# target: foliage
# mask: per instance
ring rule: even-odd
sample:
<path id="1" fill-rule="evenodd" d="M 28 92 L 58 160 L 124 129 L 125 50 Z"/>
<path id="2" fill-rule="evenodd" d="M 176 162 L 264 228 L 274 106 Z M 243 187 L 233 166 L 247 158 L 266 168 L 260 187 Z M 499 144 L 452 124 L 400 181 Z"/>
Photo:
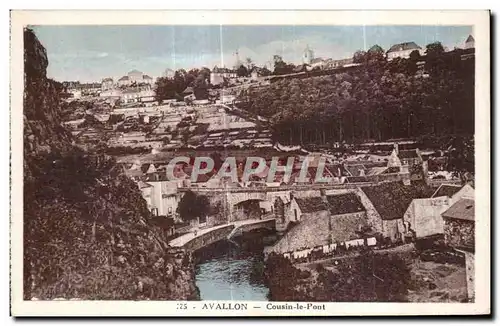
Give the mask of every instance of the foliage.
<path id="1" fill-rule="evenodd" d="M 274 65 L 274 70 L 273 74 L 276 75 L 283 75 L 293 73 L 293 71 L 295 67 L 293 64 L 289 64 L 283 61 L 282 57 L 278 55 L 274 55 L 273 57 Z"/>
<path id="2" fill-rule="evenodd" d="M 249 74 L 249 70 L 244 65 L 240 65 L 237 69 L 237 76 L 240 77 L 247 77 Z"/>
<path id="3" fill-rule="evenodd" d="M 207 215 L 209 212 L 210 206 L 208 198 L 206 196 L 198 195 L 191 191 L 184 192 L 184 194 L 179 203 L 178 207 L 177 212 L 185 222 L 186 221 L 194 220 L 200 217 Z"/>
<path id="4" fill-rule="evenodd" d="M 162 77 L 158 78 L 155 84 L 156 96 L 156 100 L 175 99 L 182 100 L 182 92 L 188 87 L 193 87 L 194 92 L 197 99 L 206 99 L 208 96 L 208 89 L 210 78 L 210 70 L 205 67 L 201 69 L 192 69 L 188 71 L 181 69 L 176 71 L 173 78 Z"/>
<path id="5" fill-rule="evenodd" d="M 414 59 L 401 59 L 388 62 L 381 60 L 373 60 L 380 54 L 375 54 L 369 59 L 364 58 L 362 53 L 358 54 L 365 63 L 361 66 L 335 73 L 331 75 L 305 78 L 287 78 L 274 82 L 267 88 L 250 88 L 240 95 L 240 107 L 249 111 L 269 118 L 271 126 L 277 139 L 282 143 L 295 144 L 323 144 L 346 141 L 354 142 L 372 139 L 380 140 L 394 138 L 415 138 L 426 135 L 465 134 L 474 134 L 474 60 L 460 60 L 460 50 L 442 54 L 436 44 L 429 48 L 424 69 L 417 74 L 417 67 Z M 285 65 L 280 56 L 275 56 L 275 73 Z"/>
<path id="6" fill-rule="evenodd" d="M 366 251 L 356 258 L 341 260 L 334 272 L 319 266 L 315 271 L 316 277 L 310 278 L 305 282 L 300 280 L 305 278 L 304 272 L 292 265 L 288 260 L 276 255 L 271 255 L 268 260 L 267 276 L 270 289 L 270 299 L 274 301 L 315 301 L 338 302 L 399 302 L 406 301 L 407 292 L 410 285 L 410 271 L 403 259 L 398 257 L 385 254 L 375 254 L 370 251 Z"/>
<path id="7" fill-rule="evenodd" d="M 135 183 L 123 174 L 121 167 L 111 158 L 103 155 L 83 151 L 73 146 L 71 137 L 61 125 L 61 111 L 64 107 L 59 98 L 60 87 L 46 78 L 46 69 L 48 62 L 45 49 L 31 30 L 27 29 L 24 34 L 25 60 L 24 133 L 23 240 L 23 298 L 28 301 L 34 297 L 44 300 L 62 298 L 131 300 L 136 299 L 193 299 L 197 294 L 188 269 L 183 269 L 169 253 L 162 231 L 150 222 L 150 212 Z"/>
<path id="8" fill-rule="evenodd" d="M 466 178 L 466 172 L 474 173 L 475 169 L 475 148 L 474 139 L 471 137 L 462 137 L 458 136 L 452 138 L 449 143 L 447 148 L 448 154 L 447 170 L 452 171 L 456 176 L 460 177 L 463 182 L 467 181 Z"/>

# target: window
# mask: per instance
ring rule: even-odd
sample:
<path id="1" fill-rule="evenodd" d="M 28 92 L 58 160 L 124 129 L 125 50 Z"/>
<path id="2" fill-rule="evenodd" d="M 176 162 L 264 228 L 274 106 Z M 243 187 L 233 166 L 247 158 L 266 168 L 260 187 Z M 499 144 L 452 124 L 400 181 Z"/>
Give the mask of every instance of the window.
<path id="1" fill-rule="evenodd" d="M 153 215 L 158 216 L 158 208 L 152 208 L 151 212 L 152 212 Z"/>
<path id="2" fill-rule="evenodd" d="M 168 212 L 169 214 L 172 213 L 172 207 L 168 207 Z"/>

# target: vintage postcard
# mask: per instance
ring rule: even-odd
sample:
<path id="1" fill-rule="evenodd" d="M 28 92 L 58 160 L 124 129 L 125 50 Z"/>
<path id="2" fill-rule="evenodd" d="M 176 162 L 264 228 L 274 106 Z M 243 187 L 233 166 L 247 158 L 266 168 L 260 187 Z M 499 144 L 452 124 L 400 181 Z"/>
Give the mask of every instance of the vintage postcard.
<path id="1" fill-rule="evenodd" d="M 490 315 L 490 12 L 484 11 L 97 11 L 11 11 L 11 315 L 18 316 L 314 316 L 379 315 Z"/>

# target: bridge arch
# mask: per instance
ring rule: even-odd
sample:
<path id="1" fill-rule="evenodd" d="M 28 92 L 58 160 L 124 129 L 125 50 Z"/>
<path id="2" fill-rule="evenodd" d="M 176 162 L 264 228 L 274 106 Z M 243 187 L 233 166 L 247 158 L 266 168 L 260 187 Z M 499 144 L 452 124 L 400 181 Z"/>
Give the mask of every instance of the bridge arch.
<path id="1" fill-rule="evenodd" d="M 242 192 L 228 193 L 228 198 L 227 198 L 229 206 L 233 207 L 239 203 L 250 200 L 258 200 L 263 201 L 267 199 L 266 192 L 257 192 L 251 191 L 253 192 Z"/>

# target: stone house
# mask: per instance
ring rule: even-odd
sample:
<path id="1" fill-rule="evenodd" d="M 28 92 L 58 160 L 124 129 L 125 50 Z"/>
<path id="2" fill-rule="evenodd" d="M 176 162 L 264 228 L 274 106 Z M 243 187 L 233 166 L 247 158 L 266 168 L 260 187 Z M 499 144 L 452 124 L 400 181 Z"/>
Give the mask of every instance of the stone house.
<path id="1" fill-rule="evenodd" d="M 450 205 L 448 196 L 442 196 L 438 197 L 414 199 L 404 214 L 403 221 L 405 229 L 405 238 L 418 239 L 440 234 L 444 234 L 444 224 L 441 215 Z"/>
<path id="2" fill-rule="evenodd" d="M 475 242 L 475 223 L 474 198 L 461 198 L 442 213 L 442 215 L 444 222 L 444 231 L 446 244 L 452 247 L 473 247 Z"/>
<path id="3" fill-rule="evenodd" d="M 297 205 L 300 212 L 304 214 L 297 224 L 290 228 L 276 244 L 266 249 L 266 252 L 284 253 L 313 248 L 332 244 L 343 245 L 347 247 L 364 245 L 366 242 L 362 232 L 368 225 L 366 218 L 366 211 L 359 197 L 353 192 L 339 194 L 327 195 L 320 197 L 299 198 L 295 197 L 292 199 L 291 206 Z M 277 208 L 282 204 L 277 201 Z"/>
<path id="4" fill-rule="evenodd" d="M 442 213 L 444 224 L 445 243 L 465 255 L 466 271 L 467 292 L 468 300 L 474 302 L 475 292 L 475 276 L 474 272 L 475 261 L 474 257 L 475 245 L 475 210 L 474 199 L 464 197 L 455 202 L 449 209 Z"/>
<path id="5" fill-rule="evenodd" d="M 146 201 L 150 210 L 154 215 L 169 216 L 175 216 L 181 195 L 177 191 L 178 181 L 168 181 L 164 175 L 165 174 L 158 174 L 154 173 L 148 175 L 145 182 L 139 182 L 139 187 L 143 197 Z"/>
<path id="6" fill-rule="evenodd" d="M 324 202 L 322 197 L 305 197 L 301 198 L 299 197 L 295 197 L 291 200 L 290 207 L 288 214 L 288 220 L 293 222 L 297 222 L 316 216 L 328 216 L 329 215 L 327 204 Z"/>
<path id="7" fill-rule="evenodd" d="M 380 236 L 393 242 L 401 240 L 405 231 L 403 220 L 405 213 L 413 200 L 419 198 L 429 198 L 434 191 L 424 183 L 419 182 L 415 182 L 410 185 L 406 185 L 401 182 L 388 182 L 373 186 L 361 187 L 360 199 L 367 210 L 367 219 L 374 232 L 378 233 Z"/>
<path id="8" fill-rule="evenodd" d="M 330 235 L 331 235 L 330 243 L 340 243 L 344 242 L 347 247 L 359 245 L 364 243 L 364 241 L 360 242 L 362 239 L 360 232 L 365 229 L 368 224 L 366 218 L 366 210 L 359 198 L 355 193 L 350 192 L 345 194 L 329 195 L 326 196 L 330 213 L 329 224 Z"/>

